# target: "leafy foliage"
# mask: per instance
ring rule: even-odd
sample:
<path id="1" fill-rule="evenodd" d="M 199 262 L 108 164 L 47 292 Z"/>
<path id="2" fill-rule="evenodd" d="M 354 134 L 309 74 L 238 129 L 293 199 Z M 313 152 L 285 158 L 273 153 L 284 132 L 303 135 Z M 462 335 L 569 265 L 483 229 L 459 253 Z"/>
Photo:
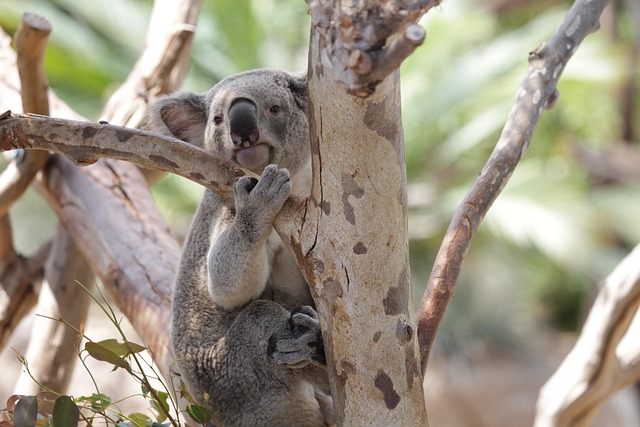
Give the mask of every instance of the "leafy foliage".
<path id="1" fill-rule="evenodd" d="M 140 384 L 142 393 L 128 398 L 141 398 L 148 401 L 153 412 L 153 417 L 139 412 L 131 413 L 127 415 L 121 413 L 112 397 L 100 392 L 96 383 L 96 393 L 86 396 L 73 397 L 56 393 L 53 389 L 35 396 L 12 395 L 8 400 L 6 409 L 0 410 L 0 427 L 14 426 L 19 427 L 49 426 L 54 427 L 76 427 L 81 420 L 88 424 L 112 425 L 118 427 L 157 427 L 180 426 L 180 411 L 172 396 L 176 395 L 190 402 L 185 411 L 196 423 L 205 425 L 210 421 L 212 416 L 209 410 L 197 404 L 187 392 L 181 380 L 178 391 L 171 389 L 164 384 L 152 365 L 140 356 L 148 349 L 140 344 L 127 340 L 113 310 L 105 296 L 99 291 L 101 300 L 90 294 L 122 337 L 122 341 L 115 339 L 108 339 L 96 342 L 83 335 L 86 341 L 83 350 L 77 354 L 83 363 L 86 356 L 113 366 L 113 370 L 124 369 L 132 379 Z M 29 370 L 28 362 L 23 356 L 18 354 L 19 359 L 32 379 L 37 382 Z M 161 387 L 152 387 L 152 381 L 159 383 Z M 78 283 L 87 292 L 91 292 L 81 284 Z M 87 370 L 92 379 L 92 373 Z M 40 384 L 43 389 L 47 388 Z"/>

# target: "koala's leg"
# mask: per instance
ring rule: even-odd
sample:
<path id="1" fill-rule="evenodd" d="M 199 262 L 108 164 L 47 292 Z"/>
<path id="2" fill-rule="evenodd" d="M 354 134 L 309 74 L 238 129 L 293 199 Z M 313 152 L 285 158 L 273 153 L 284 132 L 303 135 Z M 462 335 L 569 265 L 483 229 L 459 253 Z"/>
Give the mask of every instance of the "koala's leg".
<path id="1" fill-rule="evenodd" d="M 215 302 L 228 310 L 240 307 L 257 298 L 264 290 L 269 275 L 272 255 L 268 253 L 266 241 L 273 230 L 273 221 L 291 192 L 291 183 L 289 173 L 286 169 L 279 169 L 274 165 L 268 165 L 258 181 L 249 177 L 242 177 L 235 186 L 235 216 L 229 225 L 221 231 L 214 231 L 207 261 L 209 290 Z"/>
<path id="2" fill-rule="evenodd" d="M 310 308 L 304 308 L 304 313 L 298 311 L 291 314 L 276 302 L 265 300 L 257 300 L 248 305 L 234 320 L 223 341 L 224 351 L 213 353 L 228 355 L 224 361 L 214 360 L 210 364 L 218 373 L 211 396 L 220 400 L 214 404 L 214 411 L 219 417 L 219 425 L 274 426 L 324 426 L 323 410 L 317 400 L 315 384 L 309 381 L 308 369 L 325 358 L 317 352 L 323 348 L 316 342 L 320 337 L 313 318 L 315 312 Z"/>

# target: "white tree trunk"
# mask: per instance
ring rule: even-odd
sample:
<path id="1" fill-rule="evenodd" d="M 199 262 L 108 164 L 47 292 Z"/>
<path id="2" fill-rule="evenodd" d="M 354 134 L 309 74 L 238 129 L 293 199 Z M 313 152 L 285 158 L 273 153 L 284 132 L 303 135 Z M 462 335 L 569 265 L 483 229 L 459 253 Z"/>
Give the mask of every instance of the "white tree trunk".
<path id="1" fill-rule="evenodd" d="M 405 159 L 400 107 L 399 73 L 395 72 L 382 82 L 371 97 L 363 99 L 347 94 L 344 87 L 336 83 L 319 62 L 319 40 L 315 30 L 312 36 L 309 70 L 310 116 L 314 179 L 312 194 L 308 202 L 299 242 L 293 242 L 293 247 L 309 281 L 321 319 L 338 424 L 351 426 L 386 425 L 410 426 L 427 425 L 411 292 L 408 251 Z"/>

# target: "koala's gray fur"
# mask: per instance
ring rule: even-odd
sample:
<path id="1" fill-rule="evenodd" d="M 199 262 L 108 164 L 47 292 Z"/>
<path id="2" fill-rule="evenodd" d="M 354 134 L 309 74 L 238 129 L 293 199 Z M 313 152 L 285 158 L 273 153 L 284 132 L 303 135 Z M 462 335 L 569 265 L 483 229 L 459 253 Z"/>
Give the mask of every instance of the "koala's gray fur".
<path id="1" fill-rule="evenodd" d="M 174 289 L 171 338 L 182 377 L 194 398 L 212 410 L 214 425 L 221 426 L 324 426 L 323 412 L 330 407 L 330 398 L 322 392 L 329 387 L 318 320 L 307 285 L 292 258 L 273 229 L 272 222 L 291 192 L 306 196 L 310 190 L 310 151 L 308 137 L 306 77 L 275 70 L 255 70 L 226 78 L 203 95 L 184 93 L 161 98 L 150 107 L 145 127 L 157 132 L 175 136 L 193 144 L 218 153 L 261 175 L 258 181 L 249 177 L 240 178 L 235 189 L 235 201 L 230 203 L 212 191 L 206 190 L 195 216 L 186 240 Z"/>

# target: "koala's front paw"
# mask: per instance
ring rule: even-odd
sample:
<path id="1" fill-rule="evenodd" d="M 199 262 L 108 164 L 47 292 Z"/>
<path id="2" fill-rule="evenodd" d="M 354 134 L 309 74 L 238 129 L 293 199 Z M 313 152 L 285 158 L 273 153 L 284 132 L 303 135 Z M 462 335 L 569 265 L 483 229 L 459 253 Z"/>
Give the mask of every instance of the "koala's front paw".
<path id="1" fill-rule="evenodd" d="M 264 170 L 259 180 L 251 177 L 243 177 L 238 180 L 235 189 L 235 202 L 237 214 L 240 220 L 253 224 L 256 230 L 261 230 L 265 226 L 271 223 L 273 219 L 281 209 L 284 203 L 290 195 L 292 186 L 289 172 L 285 168 L 280 169 L 275 165 L 268 165 Z"/>
<path id="2" fill-rule="evenodd" d="M 269 338 L 268 355 L 278 363 L 287 365 L 293 368 L 301 368 L 313 362 L 326 364 L 323 344 L 319 321 L 316 311 L 312 307 L 306 306 L 302 306 L 294 309 L 291 314 L 289 321 L 290 330 L 286 334 L 280 335 L 280 333 Z"/>
<path id="3" fill-rule="evenodd" d="M 263 208 L 271 207 L 274 211 L 278 212 L 291 193 L 291 181 L 289 171 L 284 168 L 278 169 L 277 165 L 268 165 L 264 170 L 259 180 L 251 177 L 243 177 L 239 179 L 236 185 L 236 201 L 239 207 L 253 204 Z"/>

